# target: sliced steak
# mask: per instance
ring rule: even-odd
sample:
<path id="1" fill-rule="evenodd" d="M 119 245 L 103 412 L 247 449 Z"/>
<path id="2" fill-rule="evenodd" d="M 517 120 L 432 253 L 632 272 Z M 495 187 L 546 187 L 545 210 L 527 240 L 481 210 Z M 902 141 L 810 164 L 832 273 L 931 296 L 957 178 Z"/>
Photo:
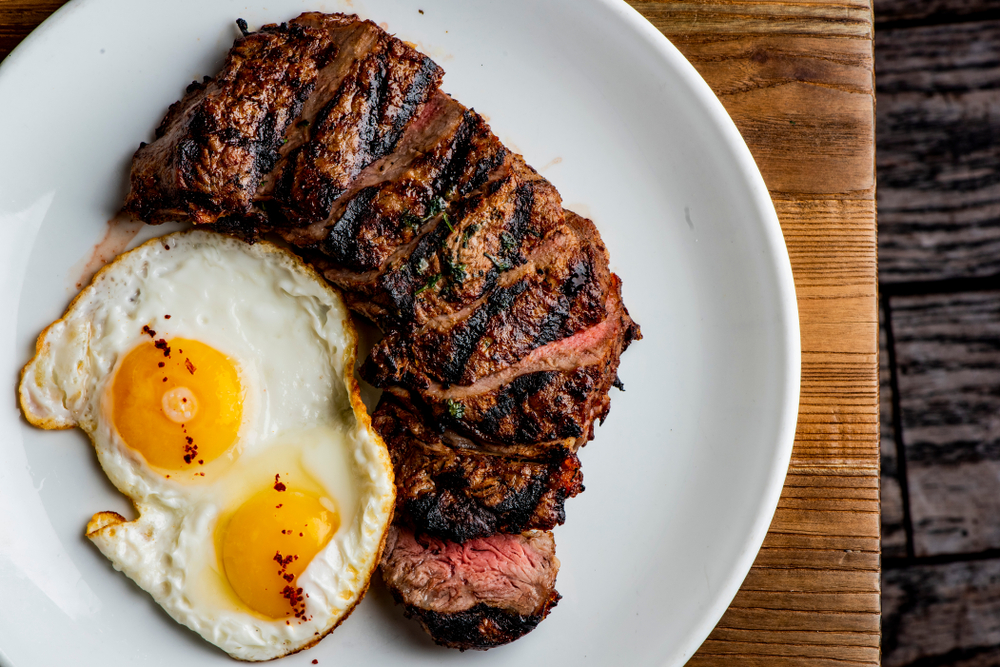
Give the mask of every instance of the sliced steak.
<path id="1" fill-rule="evenodd" d="M 512 456 L 477 448 L 470 441 L 439 434 L 427 427 L 423 418 L 387 392 L 373 415 L 372 422 L 387 444 L 394 467 L 397 489 L 395 521 L 407 525 L 423 534 L 459 542 L 500 533 L 518 533 L 531 529 L 548 530 L 565 521 L 564 500 L 583 491 L 579 459 L 565 447 L 553 448 L 535 457 Z"/>
<path id="2" fill-rule="evenodd" d="M 443 72 L 432 60 L 379 28 L 369 21 L 359 21 L 354 17 L 310 13 L 300 17 L 292 23 L 326 28 L 334 41 L 339 43 L 340 55 L 329 67 L 336 73 L 337 85 L 328 87 L 330 98 L 316 98 L 310 106 L 316 116 L 304 118 L 303 136 L 283 156 L 273 178 L 260 193 L 262 199 L 268 195 L 279 207 L 282 215 L 291 225 L 302 226 L 328 218 L 334 204 L 366 167 L 394 152 L 407 127 L 420 113 L 439 85 Z"/>
<path id="3" fill-rule="evenodd" d="M 608 391 L 616 381 L 620 354 L 637 335 L 637 329 L 620 302 L 618 277 L 611 274 L 613 290 L 606 305 L 607 316 L 599 323 L 572 335 L 538 347 L 509 365 L 468 385 L 450 385 L 411 370 L 414 364 L 400 368 L 388 351 L 400 348 L 398 342 L 377 345 L 362 368 L 362 375 L 371 383 L 417 405 L 438 424 L 482 444 L 488 443 L 499 451 L 523 454 L 526 447 L 533 449 L 561 446 L 573 451 L 593 438 L 593 421 L 605 419 L 609 408 Z"/>
<path id="4" fill-rule="evenodd" d="M 151 144 L 143 144 L 133 157 L 130 191 L 123 208 L 137 217 L 153 224 L 176 219 L 188 219 L 197 223 L 211 223 L 224 216 L 249 213 L 259 183 L 274 167 L 286 128 L 299 116 L 305 99 L 314 90 L 319 72 L 337 51 L 324 32 L 295 24 L 267 25 L 258 32 L 237 39 L 219 75 L 190 85 L 184 98 L 170 107 Z"/>
<path id="5" fill-rule="evenodd" d="M 251 239 L 276 232 L 343 293 L 348 307 L 379 325 L 384 335 L 362 367 L 362 376 L 385 391 L 372 422 L 389 447 L 397 480 L 396 520 L 381 571 L 394 595 L 440 644 L 461 648 L 487 648 L 513 640 L 537 625 L 559 598 L 553 587 L 558 563 L 549 529 L 564 522 L 564 501 L 584 490 L 577 449 L 593 437 L 595 422 L 608 415 L 610 386 L 616 385 L 620 354 L 641 335 L 621 300 L 621 280 L 609 270 L 608 252 L 592 222 L 564 209 L 556 188 L 500 142 L 483 118 L 439 89 L 443 71 L 430 59 L 369 21 L 342 14 L 309 13 L 238 39 L 219 77 L 192 85 L 159 126 L 156 141 L 135 153 L 127 210 L 151 223 L 183 218 Z"/>
<path id="6" fill-rule="evenodd" d="M 397 603 L 403 604 L 407 616 L 417 619 L 437 644 L 462 649 L 488 649 L 513 641 L 536 627 L 560 598 L 554 587 L 559 565 L 551 532 L 534 531 L 517 535 L 505 534 L 472 540 L 462 544 L 416 535 L 408 529 L 395 526 L 390 529 L 380 567 L 383 578 Z"/>

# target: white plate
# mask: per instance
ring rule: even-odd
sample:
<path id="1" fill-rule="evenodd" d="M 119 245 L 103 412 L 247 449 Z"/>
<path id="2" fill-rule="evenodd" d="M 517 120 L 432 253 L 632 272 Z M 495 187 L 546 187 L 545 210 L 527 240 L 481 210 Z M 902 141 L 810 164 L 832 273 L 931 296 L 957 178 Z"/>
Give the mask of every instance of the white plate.
<path id="1" fill-rule="evenodd" d="M 130 156 L 190 81 L 217 71 L 243 17 L 254 27 L 312 9 L 357 11 L 416 44 L 445 68 L 444 90 L 488 116 L 497 135 L 557 185 L 568 207 L 595 219 L 624 283 L 624 300 L 646 337 L 624 354 L 620 373 L 628 392 L 613 392 L 611 417 L 581 454 L 587 492 L 567 503 L 568 523 L 556 530 L 563 600 L 535 632 L 505 648 L 465 654 L 433 646 L 414 623 L 404 620 L 380 583 L 347 622 L 313 650 L 285 659 L 285 665 L 362 664 L 680 665 L 695 651 L 724 611 L 755 558 L 776 505 L 792 446 L 799 387 L 798 321 L 792 278 L 780 228 L 762 180 L 742 139 L 708 86 L 667 40 L 624 3 L 607 0 L 511 0 L 489 3 L 460 0 L 272 0 L 260 8 L 233 1 L 74 0 L 33 33 L 0 67 L 0 229 L 0 377 L 5 385 L 0 433 L 0 662 L 6 665 L 229 665 L 228 657 L 167 617 L 82 536 L 86 521 L 98 510 L 132 511 L 102 475 L 86 438 L 77 431 L 43 432 L 27 427 L 14 405 L 18 368 L 30 357 L 36 335 L 65 309 L 86 259 L 124 198 Z M 136 241 L 167 230 L 146 230 Z"/>

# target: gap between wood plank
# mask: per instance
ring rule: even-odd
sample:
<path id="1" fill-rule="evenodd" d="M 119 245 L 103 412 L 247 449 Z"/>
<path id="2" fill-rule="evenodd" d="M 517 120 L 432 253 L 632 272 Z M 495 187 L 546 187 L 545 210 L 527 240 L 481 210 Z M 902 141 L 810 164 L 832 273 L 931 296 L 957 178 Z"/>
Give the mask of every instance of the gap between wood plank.
<path id="1" fill-rule="evenodd" d="M 915 554 L 914 545 L 913 528 L 907 472 L 907 460 L 902 430 L 902 420 L 895 348 L 895 342 L 892 325 L 892 312 L 888 295 L 880 295 L 885 319 L 886 345 L 889 359 L 890 383 L 894 442 L 897 456 L 897 480 L 900 485 L 903 519 L 903 527 L 906 540 L 906 558 L 913 558 Z"/>

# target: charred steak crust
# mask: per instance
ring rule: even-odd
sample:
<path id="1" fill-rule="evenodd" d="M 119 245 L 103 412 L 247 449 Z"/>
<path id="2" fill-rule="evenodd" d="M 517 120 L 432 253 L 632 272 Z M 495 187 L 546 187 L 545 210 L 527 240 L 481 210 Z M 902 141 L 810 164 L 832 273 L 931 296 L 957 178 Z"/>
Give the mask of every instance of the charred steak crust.
<path id="1" fill-rule="evenodd" d="M 170 107 L 152 143 L 142 145 L 132 158 L 131 187 L 123 209 L 152 224 L 177 219 L 189 219 L 197 223 L 212 223 L 224 216 L 249 213 L 259 181 L 274 168 L 285 130 L 299 115 L 306 97 L 313 91 L 319 71 L 336 50 L 323 33 L 293 24 L 269 25 L 236 40 L 219 75 L 190 85 L 184 98 Z"/>
<path id="2" fill-rule="evenodd" d="M 381 402 L 373 416 L 373 425 L 386 441 L 394 467 L 398 489 L 396 511 L 397 522 L 404 523 L 420 533 L 461 543 L 471 539 L 502 533 L 518 533 L 531 529 L 548 530 L 564 522 L 564 500 L 583 491 L 579 459 L 566 448 L 558 448 L 540 452 L 536 457 L 506 456 L 491 452 L 446 444 L 441 435 L 426 427 L 424 419 L 408 410 L 398 401 L 390 398 Z"/>
<path id="3" fill-rule="evenodd" d="M 397 603 L 403 604 L 405 617 L 417 620 L 437 645 L 463 650 L 485 650 L 509 643 L 532 631 L 548 614 L 562 597 L 555 590 L 540 613 L 527 615 L 518 614 L 481 603 L 468 610 L 447 614 L 423 609 L 415 605 L 406 604 L 402 597 L 394 594 Z"/>
<path id="4" fill-rule="evenodd" d="M 576 450 L 594 437 L 594 424 L 607 416 L 621 353 L 642 335 L 622 302 L 620 278 L 610 271 L 607 251 L 592 221 L 565 210 L 555 187 L 502 144 L 481 116 L 438 89 L 444 72 L 431 59 L 372 23 L 353 15 L 306 13 L 288 22 L 247 33 L 245 23 L 219 75 L 191 85 L 183 99 L 171 106 L 151 142 L 135 152 L 125 210 L 150 223 L 185 219 L 251 240 L 266 231 L 280 236 L 342 292 L 348 307 L 379 325 L 385 335 L 362 366 L 362 377 L 386 391 L 372 419 L 392 455 L 398 488 L 395 527 L 438 551 L 425 562 L 479 543 L 488 553 L 535 553 L 519 574 L 503 574 L 505 560 L 485 561 L 482 572 L 490 582 L 513 582 L 539 604 L 523 609 L 501 595 L 457 608 L 441 608 L 432 594 L 451 600 L 451 584 L 404 585 L 395 564 L 407 561 L 388 544 L 381 571 L 394 595 L 440 644 L 461 648 L 490 648 L 532 630 L 559 598 L 553 587 L 558 566 L 549 529 L 564 522 L 564 501 L 584 490 Z M 468 576 L 461 598 L 477 587 Z"/>

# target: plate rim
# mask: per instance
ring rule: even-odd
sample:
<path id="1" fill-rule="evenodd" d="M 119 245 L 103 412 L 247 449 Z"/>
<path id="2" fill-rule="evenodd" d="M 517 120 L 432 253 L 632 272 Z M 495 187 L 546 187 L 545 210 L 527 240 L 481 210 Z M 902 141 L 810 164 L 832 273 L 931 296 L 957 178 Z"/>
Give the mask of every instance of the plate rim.
<path id="1" fill-rule="evenodd" d="M 747 544 L 720 590 L 685 643 L 674 652 L 683 661 L 689 659 L 705 641 L 729 607 L 753 565 L 774 517 L 790 464 L 797 424 L 801 387 L 801 337 L 796 290 L 786 243 L 774 205 L 761 173 L 743 137 L 718 97 L 692 64 L 665 35 L 632 6 L 622 0 L 594 0 L 617 12 L 622 19 L 672 66 L 703 106 L 712 116 L 713 124 L 725 134 L 728 146 L 735 154 L 761 219 L 766 242 L 777 272 L 779 310 L 785 337 L 784 361 L 786 365 L 784 380 L 783 412 L 770 472 Z"/>

